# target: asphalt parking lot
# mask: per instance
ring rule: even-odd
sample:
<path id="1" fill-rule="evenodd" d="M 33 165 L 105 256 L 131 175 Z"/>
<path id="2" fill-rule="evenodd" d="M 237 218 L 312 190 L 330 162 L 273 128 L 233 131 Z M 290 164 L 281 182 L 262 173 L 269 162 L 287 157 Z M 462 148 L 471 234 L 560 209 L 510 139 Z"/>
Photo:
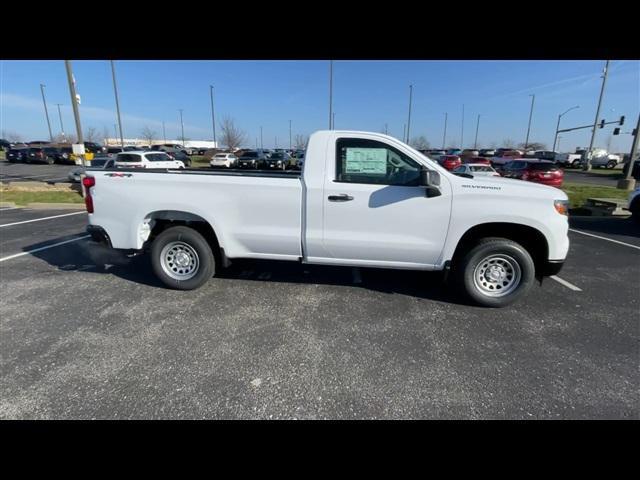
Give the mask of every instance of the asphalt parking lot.
<path id="1" fill-rule="evenodd" d="M 55 164 L 51 165 L 45 164 L 40 164 L 12 163 L 5 161 L 0 161 L 0 182 L 4 183 L 11 182 L 36 181 L 50 183 L 69 183 L 68 174 L 75 166 L 71 164 Z"/>
<path id="2" fill-rule="evenodd" d="M 571 252 L 558 282 L 548 278 L 520 303 L 500 310 L 468 306 L 440 282 L 440 275 L 418 272 L 339 268 L 272 262 L 238 262 L 195 292 L 165 290 L 154 277 L 145 257 L 106 267 L 98 266 L 87 248 L 85 212 L 0 208 L 0 419 L 131 419 L 162 418 L 259 419 L 464 418 L 475 419 L 598 418 L 639 419 L 640 229 L 624 218 L 572 218 Z"/>

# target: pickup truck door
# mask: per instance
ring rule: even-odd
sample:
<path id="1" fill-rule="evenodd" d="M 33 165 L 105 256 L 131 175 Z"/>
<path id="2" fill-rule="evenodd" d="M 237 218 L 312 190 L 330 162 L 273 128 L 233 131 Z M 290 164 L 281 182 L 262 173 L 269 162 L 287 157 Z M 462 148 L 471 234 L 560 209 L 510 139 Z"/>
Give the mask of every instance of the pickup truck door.
<path id="1" fill-rule="evenodd" d="M 327 150 L 327 165 L 324 189 L 323 238 L 324 249 L 338 263 L 360 265 L 414 268 L 427 268 L 438 264 L 446 239 L 451 209 L 451 188 L 445 176 L 441 175 L 440 196 L 427 197 L 425 186 L 419 186 L 420 170 L 427 163 L 424 159 L 416 160 L 415 153 L 400 144 L 392 145 L 378 140 L 345 136 L 336 140 L 334 147 Z"/>

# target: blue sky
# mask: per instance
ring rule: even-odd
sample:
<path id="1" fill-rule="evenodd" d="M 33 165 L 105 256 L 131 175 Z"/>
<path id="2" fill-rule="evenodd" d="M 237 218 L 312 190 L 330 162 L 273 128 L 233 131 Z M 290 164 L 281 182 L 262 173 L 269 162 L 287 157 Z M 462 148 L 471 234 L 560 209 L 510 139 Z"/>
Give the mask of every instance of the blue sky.
<path id="1" fill-rule="evenodd" d="M 500 145 L 505 138 L 524 143 L 532 94 L 536 95 L 530 140 L 542 142 L 551 148 L 558 114 L 576 105 L 581 107 L 563 116 L 561 128 L 589 124 L 594 120 L 604 61 L 334 61 L 334 106 L 336 128 L 381 131 L 387 123 L 389 134 L 401 137 L 407 118 L 409 84 L 413 84 L 411 136 L 424 135 L 434 148 L 442 145 L 444 113 L 448 111 L 447 146 L 460 146 L 462 109 L 465 104 L 464 147 L 473 146 L 477 116 L 481 113 L 478 146 Z M 180 137 L 179 109 L 183 109 L 186 138 L 207 140 L 212 139 L 209 85 L 215 86 L 216 121 L 228 115 L 248 134 L 248 145 L 253 146 L 263 125 L 264 147 L 283 146 L 289 146 L 289 119 L 293 124 L 293 133 L 308 134 L 328 127 L 328 85 L 329 69 L 327 61 L 116 61 L 116 69 L 125 137 L 137 137 L 146 125 L 162 136 L 162 120 L 166 123 L 167 138 Z M 55 103 L 62 103 L 63 121 L 67 132 L 75 131 L 64 62 L 60 61 L 0 61 L 0 131 L 20 133 L 24 139 L 48 139 L 48 134 L 39 84 L 44 82 L 53 133 L 61 131 Z M 73 69 L 82 102 L 80 109 L 83 128 L 96 127 L 100 133 L 106 126 L 112 134 L 117 119 L 109 61 L 73 61 Z M 632 131 L 640 111 L 640 61 L 612 61 L 600 116 L 608 121 L 626 115 L 623 132 Z M 604 147 L 611 141 L 611 150 L 626 152 L 630 149 L 631 135 L 610 136 L 614 125 L 597 130 L 596 145 Z M 563 134 L 561 150 L 571 150 L 589 143 L 589 130 Z"/>

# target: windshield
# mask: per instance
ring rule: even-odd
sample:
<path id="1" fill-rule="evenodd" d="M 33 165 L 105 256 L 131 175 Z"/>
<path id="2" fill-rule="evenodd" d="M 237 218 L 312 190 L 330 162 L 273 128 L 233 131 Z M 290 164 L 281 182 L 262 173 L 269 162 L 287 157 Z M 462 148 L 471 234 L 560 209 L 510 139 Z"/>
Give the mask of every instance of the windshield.
<path id="1" fill-rule="evenodd" d="M 146 154 L 146 159 L 152 162 L 167 161 L 171 161 L 170 157 L 166 154 L 162 153 L 149 153 L 151 154 Z"/>
<path id="2" fill-rule="evenodd" d="M 284 158 L 284 155 L 281 153 L 273 153 L 270 158 L 276 160 L 280 160 Z"/>
<path id="3" fill-rule="evenodd" d="M 258 153 L 256 152 L 245 152 L 242 156 L 246 158 L 254 158 L 258 157 Z"/>
<path id="4" fill-rule="evenodd" d="M 488 166 L 471 166 L 469 167 L 472 172 L 492 172 L 494 171 L 493 168 L 492 168 Z"/>

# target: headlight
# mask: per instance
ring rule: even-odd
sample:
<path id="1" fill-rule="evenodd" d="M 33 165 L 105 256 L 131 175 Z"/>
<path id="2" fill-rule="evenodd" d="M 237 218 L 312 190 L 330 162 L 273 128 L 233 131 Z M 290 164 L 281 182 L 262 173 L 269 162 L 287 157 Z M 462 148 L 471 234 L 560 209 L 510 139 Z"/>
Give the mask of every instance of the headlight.
<path id="1" fill-rule="evenodd" d="M 555 200 L 554 202 L 554 206 L 557 212 L 563 215 L 567 215 L 568 216 L 569 205 L 569 201 L 567 200 Z"/>

